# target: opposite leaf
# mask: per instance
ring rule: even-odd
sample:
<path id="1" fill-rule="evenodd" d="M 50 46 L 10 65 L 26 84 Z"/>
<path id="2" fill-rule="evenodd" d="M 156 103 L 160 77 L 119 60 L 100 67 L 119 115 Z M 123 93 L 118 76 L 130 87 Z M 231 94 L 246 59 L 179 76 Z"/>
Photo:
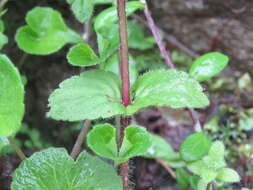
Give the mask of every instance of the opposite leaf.
<path id="1" fill-rule="evenodd" d="M 120 82 L 119 77 L 115 74 L 111 72 L 100 70 L 92 70 L 81 73 L 79 77 L 77 76 L 72 77 L 64 81 L 60 84 L 60 88 L 56 89 L 49 97 L 49 104 L 50 110 L 47 115 L 57 120 L 74 121 L 78 121 L 87 119 L 91 120 L 101 118 L 107 118 L 116 115 L 123 114 L 125 111 L 125 107 L 121 103 L 121 93 Z"/>
<path id="2" fill-rule="evenodd" d="M 188 76 L 188 74 L 184 72 L 173 70 L 154 70 L 146 73 L 138 79 L 131 89 L 132 93 L 133 100 L 131 105 L 127 107 L 127 114 L 131 115 L 136 112 L 140 109 L 150 106 L 169 106 L 172 108 L 199 108 L 207 106 L 209 103 L 208 99 L 204 93 L 202 92 L 202 88 L 197 81 Z"/>
<path id="3" fill-rule="evenodd" d="M 148 133 L 144 127 L 134 126 L 129 126 L 125 129 L 124 133 L 124 137 L 123 140 L 122 145 L 119 152 L 119 159 L 121 159 L 117 162 L 124 162 L 133 157 L 144 154 L 152 144 L 149 133 Z"/>
<path id="4" fill-rule="evenodd" d="M 180 149 L 180 154 L 183 160 L 187 161 L 185 162 L 190 162 L 195 161 L 200 159 L 209 152 L 210 146 L 211 148 L 211 143 L 207 136 L 202 132 L 197 132 L 199 133 L 194 133 L 194 134 L 186 138 L 186 140 L 181 144 Z"/>
<path id="5" fill-rule="evenodd" d="M 53 53 L 57 51 L 62 48 L 65 44 L 70 43 L 77 43 L 82 41 L 81 36 L 66 26 L 63 19 L 61 15 L 58 11 L 53 10 L 52 8 L 48 8 L 36 7 L 27 13 L 26 18 L 27 25 L 19 28 L 16 34 L 15 38 L 18 44 L 19 48 L 23 50 L 28 53 L 41 55 L 45 55 Z"/>
<path id="6" fill-rule="evenodd" d="M 13 181 L 11 185 L 11 190 L 46 190 L 77 190 L 86 189 L 121 190 L 122 186 L 120 178 L 117 175 L 113 167 L 109 165 L 101 160 L 86 153 L 82 153 L 78 158 L 76 162 L 68 155 L 65 149 L 59 148 L 50 148 L 39 152 L 35 153 L 29 158 L 23 161 L 19 167 L 14 173 L 13 177 Z"/>
<path id="7" fill-rule="evenodd" d="M 5 55 L 1 54 L 0 55 L 0 136 L 8 136 L 12 135 L 17 132 L 18 129 L 20 128 L 24 113 L 24 90 L 19 72 L 11 62 Z"/>
<path id="8" fill-rule="evenodd" d="M 78 44 L 74 46 L 69 50 L 69 51 L 67 55 L 67 59 L 70 64 L 76 66 L 81 66 L 79 67 L 86 66 L 90 66 L 98 64 L 100 62 L 99 59 L 94 52 L 89 46 L 90 45 L 84 44 Z"/>
<path id="9" fill-rule="evenodd" d="M 97 154 L 103 157 L 109 158 L 113 160 L 116 160 L 118 155 L 116 140 L 116 130 L 112 125 L 108 124 L 100 124 L 102 125 L 97 125 L 93 127 L 93 128 L 88 134 L 87 139 L 87 143 L 89 147 L 90 148 Z"/>
<path id="10" fill-rule="evenodd" d="M 93 128 L 88 134 L 87 139 L 88 146 L 96 153 L 101 156 L 112 159 L 117 163 L 122 163 L 126 161 L 132 157 L 140 155 L 145 153 L 151 144 L 149 136 L 145 128 L 137 126 L 130 126 L 125 129 L 124 134 L 124 138 L 120 150 L 117 149 L 116 138 L 116 131 L 114 127 L 109 124 L 101 124 L 103 125 L 98 125 Z"/>
<path id="11" fill-rule="evenodd" d="M 204 54 L 204 55 L 196 59 L 191 66 L 190 71 L 190 75 L 195 78 L 199 81 L 203 81 L 208 79 L 216 75 L 222 70 L 225 68 L 228 63 L 229 59 L 227 56 L 221 53 L 217 52 L 212 52 L 210 53 Z"/>

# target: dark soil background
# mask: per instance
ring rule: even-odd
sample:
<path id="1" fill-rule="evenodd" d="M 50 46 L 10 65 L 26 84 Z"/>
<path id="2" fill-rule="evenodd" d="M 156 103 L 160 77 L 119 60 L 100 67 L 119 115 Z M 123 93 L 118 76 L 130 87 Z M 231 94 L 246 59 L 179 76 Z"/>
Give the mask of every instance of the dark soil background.
<path id="1" fill-rule="evenodd" d="M 210 51 L 217 50 L 225 53 L 231 58 L 230 65 L 223 73 L 223 77 L 239 77 L 246 72 L 253 74 L 253 0 L 247 0 L 153 0 L 149 0 L 148 3 L 157 24 L 170 40 L 167 43 L 168 48 L 174 48 L 182 44 L 192 52 L 193 56 Z M 69 65 L 66 60 L 65 56 L 70 46 L 66 46 L 57 53 L 47 56 L 41 56 L 27 55 L 17 48 L 14 38 L 17 28 L 25 24 L 24 19 L 27 11 L 36 6 L 49 6 L 61 12 L 67 24 L 75 30 L 82 32 L 83 26 L 76 21 L 69 8 L 67 3 L 63 0 L 10 0 L 6 6 L 8 12 L 3 17 L 6 27 L 6 33 L 9 38 L 9 42 L 2 51 L 7 54 L 24 75 L 28 76 L 28 82 L 26 86 L 26 113 L 24 121 L 29 126 L 39 130 L 44 141 L 48 141 L 55 146 L 63 146 L 70 149 L 74 143 L 77 133 L 71 136 L 67 136 L 63 141 L 63 130 L 70 125 L 69 123 L 57 122 L 46 117 L 47 107 L 47 100 L 50 94 L 58 85 L 63 80 L 71 76 L 80 72 L 80 69 Z M 136 122 L 146 126 L 152 131 L 163 136 L 176 148 L 185 137 L 193 132 L 189 116 L 185 113 L 186 117 L 178 113 L 174 114 L 181 117 L 181 120 L 189 122 L 179 122 L 175 125 L 168 122 L 168 118 L 155 109 L 150 109 L 143 113 L 136 116 Z M 139 189 L 158 189 L 157 187 L 176 190 L 173 180 L 167 175 L 166 171 L 154 161 L 139 159 L 135 159 L 132 164 L 133 172 L 133 181 Z M 0 159 L 0 190 L 8 190 L 11 177 L 12 170 L 17 166 L 18 160 L 9 156 L 5 156 Z M 210 108 L 203 112 L 203 122 L 207 120 L 213 110 Z M 252 95 L 246 99 L 251 105 Z M 95 40 L 93 40 L 91 45 L 95 46 Z M 33 151 L 27 150 L 28 155 Z M 97 11 L 103 7 L 97 7 Z M 174 42 L 176 38 L 179 42 Z M 170 182 L 170 188 L 167 186 Z"/>

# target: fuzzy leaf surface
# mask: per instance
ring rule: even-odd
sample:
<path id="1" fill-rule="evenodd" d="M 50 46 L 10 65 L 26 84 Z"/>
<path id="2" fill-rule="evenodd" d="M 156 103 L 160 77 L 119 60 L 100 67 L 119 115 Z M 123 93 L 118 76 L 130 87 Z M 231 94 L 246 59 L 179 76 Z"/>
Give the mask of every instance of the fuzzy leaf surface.
<path id="1" fill-rule="evenodd" d="M 195 78 L 199 81 L 203 81 L 208 79 L 216 75 L 225 68 L 228 63 L 229 59 L 227 56 L 221 53 L 217 52 L 212 52 L 203 55 L 195 60 L 191 66 L 190 71 L 190 75 Z"/>
<path id="2" fill-rule="evenodd" d="M 11 190 L 46 190 L 68 190 L 97 189 L 109 190 L 113 189 L 117 190 L 121 190 L 122 186 L 120 178 L 117 175 L 113 167 L 109 165 L 103 161 L 86 153 L 82 153 L 78 158 L 76 162 L 68 155 L 66 150 L 62 148 L 50 148 L 39 152 L 35 153 L 29 158 L 23 161 L 19 168 L 15 170 L 13 177 L 13 181 L 11 185 Z"/>
<path id="3" fill-rule="evenodd" d="M 150 106 L 169 106 L 172 108 L 199 108 L 207 106 L 209 103 L 209 101 L 205 94 L 202 92 L 202 88 L 197 81 L 188 76 L 188 74 L 184 72 L 172 70 L 154 70 L 146 73 L 138 79 L 131 89 L 132 93 L 132 105 L 127 107 L 127 113 L 130 115 L 134 113 L 143 108 Z"/>
<path id="4" fill-rule="evenodd" d="M 99 63 L 100 63 L 100 61 L 96 54 L 94 52 L 90 47 L 88 44 L 78 44 L 74 46 L 69 50 L 69 51 L 67 55 L 67 59 L 70 64 L 72 65 L 81 67 L 86 66 L 90 66 L 95 65 Z"/>
<path id="5" fill-rule="evenodd" d="M 77 43 L 82 41 L 81 36 L 66 26 L 62 17 L 60 13 L 51 8 L 41 7 L 36 7 L 27 13 L 26 17 L 26 21 L 27 25 L 19 28 L 16 34 L 15 38 L 19 48 L 26 52 L 31 54 L 46 55 L 56 52 L 62 48 L 65 44 L 70 43 Z"/>
<path id="6" fill-rule="evenodd" d="M 24 90 L 19 72 L 6 55 L 0 54 L 0 135 L 3 136 L 8 136 L 12 135 L 17 132 L 21 125 L 21 122 L 23 118 L 24 112 Z"/>
<path id="7" fill-rule="evenodd" d="M 115 74 L 111 72 L 102 70 L 92 70 L 81 73 L 79 76 L 74 76 L 60 83 L 59 88 L 52 93 L 49 98 L 49 105 L 50 109 L 48 113 L 48 116 L 57 120 L 74 121 L 78 121 L 87 119 L 91 120 L 101 118 L 107 118 L 116 115 L 123 114 L 125 111 L 125 107 L 121 103 L 121 90 L 119 77 Z"/>

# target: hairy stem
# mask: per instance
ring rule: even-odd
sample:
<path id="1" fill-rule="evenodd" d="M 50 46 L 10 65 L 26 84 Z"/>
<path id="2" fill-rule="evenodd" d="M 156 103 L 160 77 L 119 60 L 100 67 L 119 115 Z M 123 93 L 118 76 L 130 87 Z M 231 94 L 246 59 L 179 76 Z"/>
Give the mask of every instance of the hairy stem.
<path id="1" fill-rule="evenodd" d="M 164 58 L 166 63 L 170 69 L 175 69 L 175 67 L 171 59 L 170 58 L 169 53 L 166 49 L 162 41 L 161 36 L 160 36 L 158 27 L 156 26 L 149 10 L 147 4 L 144 10 L 144 13 L 146 17 L 148 25 L 151 30 L 153 35 L 160 50 Z M 197 131 L 201 131 L 201 125 L 197 114 L 194 109 L 190 108 L 188 108 L 188 111 L 192 119 L 194 128 Z M 145 0 L 139 0 L 142 2 L 146 3 Z"/>
<path id="2" fill-rule="evenodd" d="M 130 86 L 129 75 L 128 54 L 128 49 L 127 28 L 127 23 L 126 10 L 125 12 L 126 6 L 126 0 L 117 0 L 117 10 L 119 22 L 120 44 L 119 55 L 120 61 L 120 69 L 122 85 L 122 103 L 126 108 L 130 103 Z M 128 162 L 119 165 L 119 173 L 122 179 L 123 183 L 123 190 L 129 190 L 128 181 L 128 172 L 129 174 Z M 120 147 L 122 143 L 124 135 L 124 131 L 125 129 L 129 124 L 129 118 L 127 117 L 122 116 L 120 121 L 119 138 L 118 147 Z"/>
<path id="3" fill-rule="evenodd" d="M 8 138 L 9 142 L 13 149 L 14 149 L 21 160 L 25 160 L 26 158 L 25 154 L 23 152 L 20 148 L 16 143 L 15 139 L 13 137 L 9 136 Z"/>
<path id="4" fill-rule="evenodd" d="M 83 142 L 84 142 L 85 137 L 91 125 L 91 121 L 90 120 L 86 120 L 84 123 L 84 124 L 80 132 L 73 148 L 71 153 L 71 157 L 75 160 L 77 158 L 81 151 Z"/>

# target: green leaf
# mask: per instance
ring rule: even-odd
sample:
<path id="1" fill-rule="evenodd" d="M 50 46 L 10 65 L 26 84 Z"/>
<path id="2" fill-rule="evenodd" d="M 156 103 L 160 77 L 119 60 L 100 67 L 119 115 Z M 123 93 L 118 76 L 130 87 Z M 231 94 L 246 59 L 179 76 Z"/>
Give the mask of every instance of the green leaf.
<path id="1" fill-rule="evenodd" d="M 202 169 L 206 167 L 205 163 L 201 160 L 200 160 L 187 164 L 187 166 L 188 170 L 197 175 L 201 176 L 202 174 Z"/>
<path id="2" fill-rule="evenodd" d="M 153 48 L 156 43 L 153 37 L 145 37 L 145 34 L 143 29 L 140 25 L 136 20 L 133 20 L 128 22 L 128 34 L 129 32 L 128 39 L 128 43 L 130 48 L 142 50 L 146 50 L 152 48 Z"/>
<path id="3" fill-rule="evenodd" d="M 104 70 L 110 71 L 118 75 L 119 76 L 120 76 L 119 59 L 118 54 L 114 54 L 106 63 L 104 66 Z M 135 61 L 131 55 L 129 57 L 129 67 L 130 79 L 130 83 L 133 84 L 136 80 L 138 76 L 138 72 L 136 68 L 136 64 Z"/>
<path id="4" fill-rule="evenodd" d="M 212 144 L 207 157 L 203 160 L 209 165 L 209 167 L 215 168 L 213 169 L 218 169 L 226 166 L 225 159 L 224 161 L 225 151 L 225 147 L 222 141 L 216 141 Z"/>
<path id="5" fill-rule="evenodd" d="M 184 72 L 173 70 L 156 70 L 154 71 L 148 72 L 139 78 L 131 89 L 132 93 L 132 105 L 127 107 L 127 114 L 131 115 L 136 112 L 140 109 L 150 106 L 169 106 L 172 108 L 199 108 L 207 106 L 209 102 L 206 96 L 202 91 L 202 89 L 198 82 L 188 76 L 188 74 Z"/>
<path id="6" fill-rule="evenodd" d="M 124 137 L 123 140 L 122 145 L 119 152 L 119 159 L 118 163 L 124 162 L 133 157 L 144 154 L 148 149 L 151 145 L 150 135 L 149 134 L 144 127 L 136 126 L 129 126 L 125 129 L 124 133 Z"/>
<path id="7" fill-rule="evenodd" d="M 9 59 L 5 55 L 1 54 L 0 55 L 0 88 L 1 86 L 0 93 L 0 136 L 8 136 L 12 135 L 17 132 L 21 125 L 21 122 L 23 118 L 24 112 L 24 90 L 19 72 L 18 71 Z"/>
<path id="8" fill-rule="evenodd" d="M 96 18 L 94 26 L 96 31 L 97 32 L 105 26 L 105 25 L 112 24 L 116 23 L 118 21 L 117 10 L 116 6 L 113 6 L 101 12 Z M 127 16 L 131 15 L 133 13 L 137 10 L 139 9 L 143 9 L 145 8 L 145 4 L 141 2 L 137 1 L 131 1 L 126 3 L 126 12 Z"/>
<path id="9" fill-rule="evenodd" d="M 197 175 L 201 177 L 204 181 L 208 183 L 215 179 L 217 175 L 217 171 L 211 167 L 211 169 L 208 164 L 201 160 L 198 161 L 194 162 L 187 165 L 187 167 L 192 173 Z"/>
<path id="10" fill-rule="evenodd" d="M 49 97 L 49 104 L 50 110 L 47 115 L 57 120 L 78 121 L 87 119 L 91 120 L 101 118 L 106 118 L 111 117 L 115 115 L 124 114 L 125 108 L 121 103 L 121 90 L 119 77 L 115 74 L 111 72 L 102 70 L 92 70 L 81 73 L 79 77 L 77 76 L 72 77 L 64 81 L 60 84 L 60 88 L 55 90 Z"/>
<path id="11" fill-rule="evenodd" d="M 189 181 L 189 177 L 190 177 L 189 175 L 184 169 L 180 168 L 181 169 L 177 169 L 176 172 L 176 179 L 177 183 L 180 187 L 182 190 L 188 189 L 190 184 Z"/>
<path id="12" fill-rule="evenodd" d="M 0 48 L 1 50 L 4 46 L 4 45 L 8 43 L 8 37 L 2 33 L 0 33 Z"/>
<path id="13" fill-rule="evenodd" d="M 93 127 L 93 128 L 88 134 L 87 139 L 87 143 L 89 147 L 90 148 L 97 154 L 103 157 L 109 158 L 113 160 L 116 160 L 118 155 L 116 140 L 116 130 L 112 125 L 108 124 L 100 124 L 102 125 L 97 125 Z"/>
<path id="14" fill-rule="evenodd" d="M 99 59 L 94 52 L 90 47 L 88 44 L 78 44 L 74 46 L 69 50 L 69 51 L 67 55 L 67 59 L 70 64 L 76 66 L 81 66 L 79 67 L 86 66 L 90 66 L 95 65 L 100 63 L 100 61 Z"/>
<path id="15" fill-rule="evenodd" d="M 202 168 L 201 174 L 201 178 L 206 182 L 209 183 L 214 180 L 215 180 L 215 177 L 216 179 L 218 173 L 216 173 L 218 172 L 214 170 L 207 167 L 203 167 L 205 168 Z"/>
<path id="16" fill-rule="evenodd" d="M 126 161 L 132 157 L 140 155 L 145 153 L 151 144 L 150 137 L 145 128 L 137 126 L 129 126 L 125 129 L 124 134 L 125 134 L 123 139 L 122 146 L 118 152 L 116 141 L 116 131 L 114 127 L 109 124 L 96 125 L 88 134 L 87 139 L 88 145 L 94 152 L 103 157 L 109 158 L 117 162 L 118 164 Z"/>
<path id="17" fill-rule="evenodd" d="M 228 63 L 229 59 L 227 56 L 221 53 L 217 52 L 212 52 L 203 55 L 195 60 L 191 66 L 190 70 L 189 72 L 191 76 L 195 78 L 199 81 L 203 81 L 208 79 L 216 75 L 225 68 Z"/>
<path id="18" fill-rule="evenodd" d="M 45 55 L 50 54 L 56 52 L 63 47 L 66 43 L 77 43 L 82 41 L 81 36 L 66 26 L 62 18 L 61 14 L 57 11 L 53 10 L 52 8 L 48 8 L 36 7 L 27 13 L 26 18 L 27 25 L 19 28 L 16 34 L 15 38 L 19 48 L 28 53 L 32 54 Z"/>
<path id="19" fill-rule="evenodd" d="M 144 153 L 144 157 L 151 158 L 157 158 L 166 159 L 167 161 L 176 159 L 177 157 L 177 155 L 169 143 L 165 141 L 162 137 L 156 135 L 150 134 L 151 139 L 152 143 L 152 144 L 145 154 Z"/>
<path id="20" fill-rule="evenodd" d="M 69 0 L 68 3 L 71 4 L 71 9 L 75 16 L 79 22 L 83 23 L 89 20 L 91 17 L 93 13 L 94 5 L 94 0 Z"/>
<path id="21" fill-rule="evenodd" d="M 200 180 L 200 177 L 198 176 L 190 176 L 189 180 L 191 187 L 195 190 L 197 190 L 197 187 Z"/>
<path id="22" fill-rule="evenodd" d="M 137 80 L 131 89 L 132 93 L 132 104 L 125 108 L 121 103 L 121 89 L 120 80 L 118 76 L 112 72 L 100 70 L 94 70 L 92 71 L 83 72 L 80 76 L 75 76 L 62 82 L 59 89 L 55 90 L 51 95 L 49 99 L 49 105 L 50 109 L 48 116 L 57 120 L 78 121 L 87 119 L 92 120 L 92 119 L 105 118 L 120 114 L 131 115 L 143 108 L 150 106 L 169 106 L 173 108 L 197 107 L 203 107 L 209 103 L 207 98 L 203 92 L 201 86 L 193 79 L 188 77 L 187 73 L 172 70 L 164 71 L 166 70 L 153 71 L 145 74 Z"/>
<path id="23" fill-rule="evenodd" d="M 117 175 L 113 167 L 109 165 L 103 161 L 86 153 L 82 153 L 78 158 L 76 162 L 68 155 L 65 149 L 59 148 L 50 148 L 39 152 L 35 153 L 29 158 L 23 161 L 19 168 L 15 170 L 13 177 L 13 181 L 11 185 L 11 190 L 46 190 L 55 190 L 86 189 L 121 190 L 122 186 L 120 178 Z"/>
<path id="24" fill-rule="evenodd" d="M 211 145 L 211 143 L 207 136 L 202 132 L 197 132 L 199 133 L 194 133 L 194 134 L 186 138 L 186 140 L 181 144 L 180 149 L 180 154 L 183 160 L 187 161 L 185 162 L 190 162 L 195 161 L 200 159 L 209 152 Z"/>
<path id="25" fill-rule="evenodd" d="M 223 182 L 227 182 L 231 183 L 238 182 L 240 181 L 240 177 L 236 171 L 232 169 L 228 168 L 223 168 L 220 170 L 219 171 L 217 178 L 219 180 Z"/>

